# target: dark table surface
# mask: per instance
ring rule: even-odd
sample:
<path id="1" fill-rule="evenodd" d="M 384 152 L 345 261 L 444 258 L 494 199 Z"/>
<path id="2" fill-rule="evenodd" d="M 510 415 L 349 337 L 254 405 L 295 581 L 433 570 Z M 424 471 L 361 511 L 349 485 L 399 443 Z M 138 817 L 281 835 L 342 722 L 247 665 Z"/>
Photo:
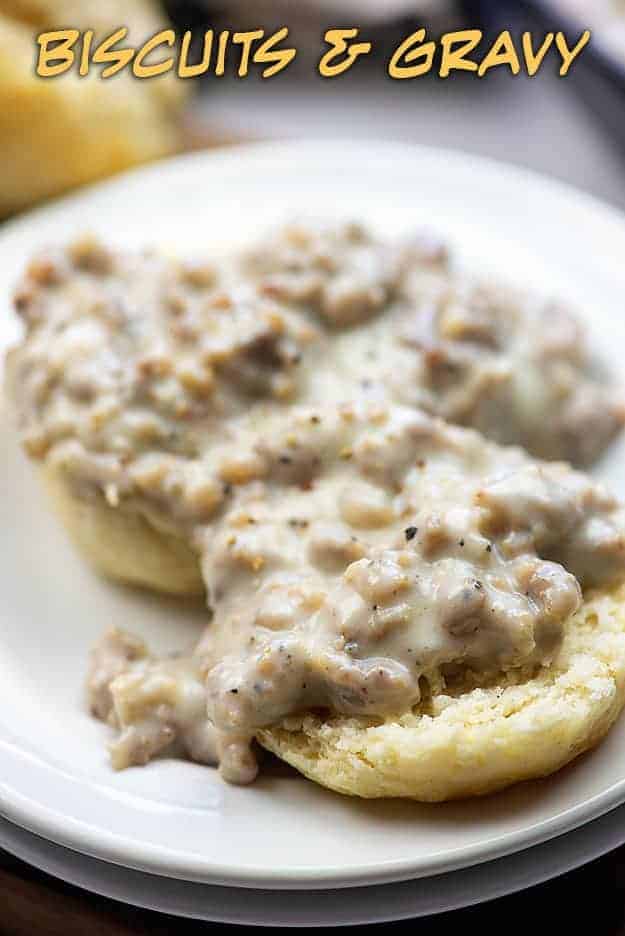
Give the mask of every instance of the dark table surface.
<path id="1" fill-rule="evenodd" d="M 185 920 L 134 908 L 87 893 L 36 870 L 9 855 L 0 852 L 0 936 L 138 936 L 142 934 L 188 936 L 219 929 L 231 929 L 233 933 L 259 932 L 258 928 L 234 927 Z M 483 934 L 511 932 L 511 925 L 534 927 L 537 933 L 547 932 L 553 925 L 563 932 L 580 933 L 581 921 L 592 915 L 592 936 L 614 936 L 625 933 L 625 846 L 608 855 L 557 879 L 526 891 L 479 906 L 415 921 L 412 925 L 419 936 L 448 932 L 453 928 L 476 928 Z M 349 928 L 349 932 L 368 930 L 399 931 L 400 924 L 381 924 L 377 926 Z"/>

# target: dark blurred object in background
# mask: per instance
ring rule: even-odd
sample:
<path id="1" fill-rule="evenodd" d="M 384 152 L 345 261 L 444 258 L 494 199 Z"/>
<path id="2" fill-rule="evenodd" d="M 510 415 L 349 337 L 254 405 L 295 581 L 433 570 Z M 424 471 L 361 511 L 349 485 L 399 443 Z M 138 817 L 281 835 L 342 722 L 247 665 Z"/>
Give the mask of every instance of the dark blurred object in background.
<path id="1" fill-rule="evenodd" d="M 570 39 L 577 39 L 585 29 L 592 29 L 591 41 L 567 78 L 567 89 L 579 95 L 602 125 L 625 151 L 625 2 L 621 0 L 500 0 L 468 0 L 467 4 L 493 33 L 508 27 L 520 30 L 530 28 L 545 31 L 562 29 Z"/>
<path id="2" fill-rule="evenodd" d="M 311 62 L 319 57 L 325 30 L 334 27 L 359 27 L 362 39 L 375 38 L 374 50 L 362 66 L 370 68 L 383 57 L 387 57 L 401 39 L 414 28 L 414 24 L 427 24 L 434 34 L 443 31 L 452 22 L 457 25 L 459 5 L 457 0 L 167 0 L 166 6 L 170 16 L 180 28 L 212 27 L 216 30 L 226 29 L 243 31 L 262 28 L 271 33 L 284 26 L 289 27 L 289 40 L 297 47 L 298 57 L 288 71 L 290 79 L 309 71 Z"/>

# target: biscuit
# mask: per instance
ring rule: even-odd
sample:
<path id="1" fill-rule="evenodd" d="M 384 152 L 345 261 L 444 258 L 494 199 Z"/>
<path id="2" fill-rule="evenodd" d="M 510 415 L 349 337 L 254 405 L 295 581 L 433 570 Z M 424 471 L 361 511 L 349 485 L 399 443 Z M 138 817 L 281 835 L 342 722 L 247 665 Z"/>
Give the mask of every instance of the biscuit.
<path id="1" fill-rule="evenodd" d="M 104 82 L 95 72 L 82 79 L 73 71 L 56 79 L 42 79 L 36 75 L 33 62 L 36 50 L 35 37 L 39 30 L 59 21 L 79 29 L 83 21 L 107 33 L 125 23 L 138 36 L 163 23 L 157 6 L 135 0 L 111 9 L 111 5 L 80 3 L 68 9 L 65 3 L 22 0 L 17 4 L 0 0 L 0 136 L 3 148 L 3 169 L 0 181 L 0 216 L 5 216 L 47 198 L 146 161 L 168 155 L 180 148 L 179 118 L 185 94 L 182 83 L 168 76 L 149 81 L 139 81 L 124 73 Z"/>
<path id="2" fill-rule="evenodd" d="M 517 782 L 549 775 L 601 741 L 625 704 L 625 587 L 614 592 L 591 594 L 570 621 L 561 650 L 552 665 L 521 681 L 506 676 L 487 688 L 471 688 L 437 696 L 403 716 L 385 719 L 351 718 L 313 713 L 285 720 L 281 725 L 260 731 L 257 736 L 261 744 L 315 782 L 341 793 L 367 798 L 400 797 L 432 802 L 475 796 L 500 790 Z"/>
<path id="3" fill-rule="evenodd" d="M 184 539 L 158 529 L 139 513 L 111 507 L 100 494 L 85 499 L 75 493 L 61 470 L 47 463 L 42 469 L 45 485 L 58 515 L 76 546 L 100 573 L 116 581 L 152 589 L 166 594 L 191 597 L 205 595 L 198 557 Z"/>

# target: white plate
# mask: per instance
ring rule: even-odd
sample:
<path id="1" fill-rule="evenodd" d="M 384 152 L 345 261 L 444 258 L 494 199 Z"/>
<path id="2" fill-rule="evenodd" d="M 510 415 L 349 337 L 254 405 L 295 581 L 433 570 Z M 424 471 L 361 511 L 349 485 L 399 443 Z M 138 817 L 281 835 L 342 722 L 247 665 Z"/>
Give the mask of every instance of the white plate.
<path id="1" fill-rule="evenodd" d="M 625 807 L 621 807 L 584 827 L 514 855 L 459 871 L 400 883 L 323 891 L 292 891 L 248 890 L 243 901 L 240 889 L 214 886 L 158 877 L 93 859 L 53 844 L 6 821 L 0 820 L 0 846 L 37 867 L 68 882 L 101 895 L 148 909 L 206 921 L 265 926 L 322 927 L 368 924 L 412 919 L 481 903 L 537 885 L 598 858 L 625 842 Z"/>
<path id="2" fill-rule="evenodd" d="M 211 768 L 167 760 L 116 775 L 109 767 L 104 745 L 108 729 L 90 719 L 82 707 L 81 684 L 87 650 L 105 626 L 115 623 L 145 633 L 159 647 L 177 647 L 192 640 L 203 614 L 113 587 L 98 580 L 73 552 L 49 512 L 29 465 L 19 452 L 5 412 L 0 483 L 0 686 L 0 813 L 29 830 L 87 854 L 138 869 L 193 881 L 264 888 L 326 888 L 393 881 L 448 871 L 517 851 L 579 826 L 625 801 L 625 719 L 599 749 L 547 782 L 528 784 L 484 801 L 442 806 L 357 801 L 336 796 L 288 773 L 270 773 L 249 789 L 227 787 Z M 87 227 L 123 244 L 163 243 L 184 249 L 243 242 L 295 212 L 362 217 L 388 232 L 432 225 L 457 245 L 465 264 L 503 271 L 523 282 L 579 300 L 593 320 L 598 347 L 617 371 L 625 349 L 625 263 L 625 222 L 617 213 L 575 192 L 534 176 L 471 157 L 401 145 L 327 143 L 267 145 L 192 156 L 140 171 L 49 207 L 6 227 L 0 235 L 0 318 L 3 342 L 16 332 L 6 296 L 31 249 L 45 242 L 59 243 Z M 603 471 L 625 495 L 622 445 L 610 455 Z"/>

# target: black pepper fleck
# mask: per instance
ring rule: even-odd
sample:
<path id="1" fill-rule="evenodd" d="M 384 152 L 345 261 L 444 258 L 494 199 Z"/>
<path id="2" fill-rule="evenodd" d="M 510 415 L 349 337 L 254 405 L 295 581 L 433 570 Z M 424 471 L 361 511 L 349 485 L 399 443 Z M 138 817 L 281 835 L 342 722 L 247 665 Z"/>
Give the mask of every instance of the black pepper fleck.
<path id="1" fill-rule="evenodd" d="M 418 531 L 416 527 L 410 526 L 404 530 L 406 540 L 409 541 L 413 539 Z"/>

